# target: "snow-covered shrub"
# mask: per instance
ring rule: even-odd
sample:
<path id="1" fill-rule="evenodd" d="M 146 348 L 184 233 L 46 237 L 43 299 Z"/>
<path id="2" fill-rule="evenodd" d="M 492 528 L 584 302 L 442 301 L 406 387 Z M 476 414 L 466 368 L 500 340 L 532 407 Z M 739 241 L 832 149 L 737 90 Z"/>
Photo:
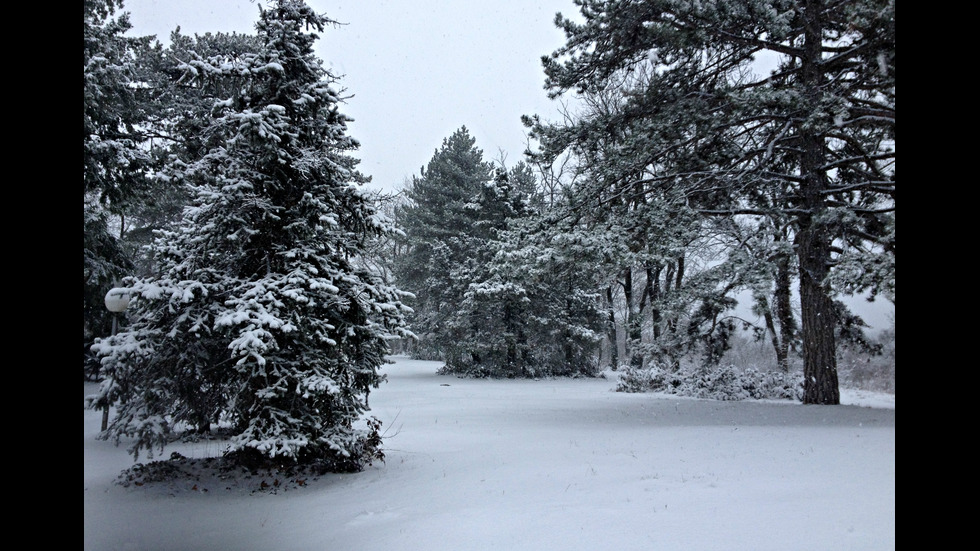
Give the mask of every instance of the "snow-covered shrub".
<path id="1" fill-rule="evenodd" d="M 619 368 L 620 376 L 616 390 L 622 392 L 661 392 L 674 393 L 675 389 L 682 384 L 681 379 L 677 377 L 677 373 L 658 364 L 652 364 L 647 367 L 632 366 L 628 364 L 621 364 Z"/>
<path id="2" fill-rule="evenodd" d="M 719 400 L 768 399 L 797 399 L 797 386 L 801 381 L 800 377 L 777 371 L 762 371 L 752 368 L 742 370 L 731 364 L 727 364 L 711 370 L 703 370 L 695 377 L 690 385 L 691 395 L 695 397 Z"/>
<path id="3" fill-rule="evenodd" d="M 508 362 L 500 351 L 486 350 L 475 357 L 471 354 L 450 355 L 437 374 L 469 378 L 505 378 L 588 377 L 599 377 L 602 371 L 597 359 L 584 356 L 573 362 L 565 362 L 558 360 L 562 355 L 560 350 L 556 350 L 549 358 L 547 351 L 538 349 L 534 354 L 526 354 L 519 363 Z"/>
<path id="4" fill-rule="evenodd" d="M 763 399 L 783 399 L 802 400 L 803 384 L 802 373 L 798 372 L 785 373 L 777 370 L 763 371 L 750 369 L 745 372 L 750 373 L 755 386 L 752 392 L 754 398 Z"/>
<path id="5" fill-rule="evenodd" d="M 690 385 L 692 397 L 720 400 L 743 400 L 752 397 L 746 386 L 752 387 L 754 385 L 744 385 L 740 373 L 733 365 L 722 365 L 715 369 L 703 369 L 698 372 Z"/>
<path id="6" fill-rule="evenodd" d="M 797 374 L 789 374 L 777 371 L 763 371 L 752 368 L 742 370 L 731 364 L 727 364 L 713 368 L 695 367 L 684 367 L 675 371 L 656 365 L 645 367 L 622 366 L 616 390 L 622 392 L 659 392 L 705 399 L 724 400 L 769 399 L 799 399 L 802 386 L 801 376 Z"/>

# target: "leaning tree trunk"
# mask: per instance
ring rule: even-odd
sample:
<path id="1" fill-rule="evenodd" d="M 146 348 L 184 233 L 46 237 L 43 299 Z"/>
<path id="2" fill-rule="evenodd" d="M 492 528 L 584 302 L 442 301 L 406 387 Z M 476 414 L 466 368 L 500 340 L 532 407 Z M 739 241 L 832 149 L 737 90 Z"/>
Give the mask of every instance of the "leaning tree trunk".
<path id="1" fill-rule="evenodd" d="M 780 336 L 777 354 L 781 369 L 786 373 L 789 369 L 789 352 L 796 349 L 793 344 L 796 338 L 797 328 L 793 317 L 791 305 L 791 292 L 790 259 L 785 256 L 780 256 L 777 260 L 777 273 L 775 283 L 774 301 L 775 315 L 779 325 Z"/>
<path id="2" fill-rule="evenodd" d="M 797 251 L 799 261 L 803 351 L 804 361 L 804 404 L 840 404 L 836 357 L 836 346 L 834 333 L 835 317 L 831 296 L 824 283 L 830 269 L 830 238 L 821 220 L 827 209 L 823 193 L 828 188 L 823 155 L 824 138 L 809 120 L 799 127 L 802 151 L 800 167 L 803 182 L 800 190 L 804 213 L 799 218 L 800 229 L 798 234 Z M 805 95 L 811 110 L 817 110 L 820 103 L 822 27 L 821 14 L 823 7 L 821 0 L 806 0 L 804 15 L 805 32 L 804 55 L 801 68 Z"/>
<path id="3" fill-rule="evenodd" d="M 612 370 L 617 370 L 619 361 L 618 354 L 618 344 L 616 323 L 613 296 L 613 287 L 611 285 L 606 288 L 606 294 L 608 313 L 608 318 L 607 333 L 610 344 L 610 362 Z"/>
<path id="4" fill-rule="evenodd" d="M 784 343 L 780 343 L 779 334 L 776 329 L 773 314 L 767 298 L 763 295 L 756 297 L 756 303 L 762 310 L 767 331 L 770 336 L 770 340 L 776 355 L 777 364 L 780 370 L 784 372 L 788 372 L 788 359 Z"/>

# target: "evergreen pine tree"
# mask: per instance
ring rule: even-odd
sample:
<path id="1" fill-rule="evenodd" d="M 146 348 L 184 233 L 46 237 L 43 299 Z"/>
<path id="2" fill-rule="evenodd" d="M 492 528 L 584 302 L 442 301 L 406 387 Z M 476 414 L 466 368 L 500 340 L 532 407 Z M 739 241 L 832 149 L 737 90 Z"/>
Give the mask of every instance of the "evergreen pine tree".
<path id="1" fill-rule="evenodd" d="M 176 161 L 168 167 L 169 178 L 186 183 L 194 198 L 177 230 L 161 232 L 155 247 L 162 275 L 131 281 L 130 327 L 113 338 L 99 340 L 93 348 L 102 357 L 104 398 L 116 403 L 117 412 L 103 438 L 131 438 L 134 457 L 164 446 L 173 431 L 189 428 L 205 431 L 218 422 L 231 432 L 231 452 L 242 459 L 315 462 L 333 470 L 355 470 L 381 454 L 377 420 L 360 423 L 368 407 L 368 393 L 385 379 L 379 372 L 388 349 L 385 339 L 404 336 L 402 294 L 356 260 L 371 240 L 394 230 L 359 186 L 367 179 L 355 169 L 358 161 L 350 155 L 359 143 L 347 134 L 347 117 L 340 112 L 336 80 L 313 54 L 312 45 L 331 20 L 316 13 L 302 0 L 275 0 L 262 10 L 256 27 L 261 49 L 230 59 L 195 58 L 183 66 L 189 80 L 222 92 L 205 124 L 198 158 Z"/>
<path id="2" fill-rule="evenodd" d="M 398 219 L 405 234 L 403 251 L 396 260 L 395 268 L 398 285 L 414 294 L 414 300 L 410 302 L 413 312 L 409 317 L 412 330 L 420 338 L 413 352 L 416 357 L 451 361 L 463 352 L 456 344 L 472 330 L 457 319 L 458 309 L 472 276 L 471 269 L 487 260 L 476 256 L 489 228 L 477 229 L 479 213 L 478 202 L 491 178 L 492 166 L 483 160 L 483 153 L 464 125 L 445 140 L 419 176 L 415 176 L 406 191 L 406 204 L 398 208 Z"/>
<path id="3" fill-rule="evenodd" d="M 395 265 L 398 284 L 414 293 L 412 328 L 421 339 L 413 353 L 418 357 L 445 361 L 443 372 L 469 376 L 522 377 L 594 373 L 598 318 L 594 288 L 595 275 L 586 266 L 589 260 L 571 241 L 550 243 L 532 235 L 543 205 L 532 168 L 523 161 L 511 169 L 487 163 L 464 126 L 445 141 L 420 176 L 415 178 L 397 215 L 406 235 Z"/>

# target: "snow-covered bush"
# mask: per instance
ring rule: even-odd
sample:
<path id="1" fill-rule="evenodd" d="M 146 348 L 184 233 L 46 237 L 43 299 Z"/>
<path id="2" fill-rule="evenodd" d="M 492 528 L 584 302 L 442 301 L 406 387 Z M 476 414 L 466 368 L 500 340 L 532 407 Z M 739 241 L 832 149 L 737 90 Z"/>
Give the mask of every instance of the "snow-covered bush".
<path id="1" fill-rule="evenodd" d="M 673 393 L 673 389 L 682 384 L 680 379 L 670 370 L 655 364 L 645 367 L 633 366 L 623 363 L 619 368 L 619 380 L 616 390 L 622 392 L 662 392 Z"/>
<path id="2" fill-rule="evenodd" d="M 688 386 L 690 390 L 690 395 L 695 397 L 719 400 L 770 399 L 797 399 L 796 385 L 802 383 L 802 375 L 796 376 L 777 371 L 762 371 L 752 368 L 742 370 L 733 365 L 729 364 L 710 370 L 701 370 Z"/>
<path id="3" fill-rule="evenodd" d="M 697 367 L 683 367 L 675 372 L 657 365 L 642 367 L 622 366 L 616 390 L 623 392 L 662 392 L 677 395 L 716 400 L 775 399 L 799 399 L 802 386 L 802 374 L 789 374 L 777 371 L 764 371 L 753 368 L 741 369 L 731 364 L 727 364 L 713 368 Z"/>

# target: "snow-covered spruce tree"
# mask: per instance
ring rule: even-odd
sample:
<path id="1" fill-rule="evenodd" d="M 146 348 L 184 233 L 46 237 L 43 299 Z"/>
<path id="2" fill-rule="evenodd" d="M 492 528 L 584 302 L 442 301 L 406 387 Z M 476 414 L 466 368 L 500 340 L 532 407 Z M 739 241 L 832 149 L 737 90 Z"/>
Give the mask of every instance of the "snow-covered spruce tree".
<path id="1" fill-rule="evenodd" d="M 524 214 L 525 200 L 516 181 L 512 182 L 509 173 L 500 166 L 492 170 L 492 176 L 464 206 L 472 221 L 466 233 L 469 253 L 466 259 L 455 268 L 453 277 L 466 284 L 456 310 L 446 324 L 457 339 L 446 355 L 445 373 L 491 376 L 514 376 L 522 373 L 524 367 L 516 352 L 517 343 L 523 339 L 521 310 L 519 306 L 522 300 L 519 291 L 496 278 L 491 282 L 491 263 L 500 245 L 500 233 L 505 230 L 511 221 Z"/>
<path id="2" fill-rule="evenodd" d="M 256 27 L 262 46 L 258 53 L 241 55 L 236 60 L 196 58 L 186 64 L 187 77 L 229 93 L 214 103 L 199 158 L 173 163 L 170 174 L 190 187 L 195 198 L 177 230 L 162 233 L 156 245 L 162 276 L 132 281 L 131 325 L 124 331 L 93 346 L 103 360 L 103 394 L 116 404 L 117 412 L 103 438 L 131 438 L 133 456 L 163 448 L 173 430 L 188 427 L 203 430 L 218 422 L 231 431 L 229 453 L 243 461 L 316 463 L 329 470 L 356 470 L 380 454 L 379 422 L 372 418 L 363 426 L 368 394 L 384 379 L 378 368 L 385 363 L 388 337 L 404 336 L 402 294 L 356 261 L 369 240 L 393 230 L 359 186 L 366 178 L 355 170 L 358 161 L 349 155 L 359 144 L 347 134 L 347 117 L 340 113 L 336 80 L 312 53 L 317 34 L 333 22 L 298 0 L 276 0 L 262 10 Z"/>
<path id="3" fill-rule="evenodd" d="M 136 75 L 135 51 L 144 40 L 123 36 L 131 27 L 127 13 L 112 17 L 122 5 L 121 0 L 84 0 L 83 61 L 83 171 L 84 197 L 115 213 L 139 197 L 146 185 L 143 172 L 149 159 L 147 152 L 139 147 L 141 139 L 138 128 L 145 120 L 145 114 L 137 101 L 134 83 Z"/>

